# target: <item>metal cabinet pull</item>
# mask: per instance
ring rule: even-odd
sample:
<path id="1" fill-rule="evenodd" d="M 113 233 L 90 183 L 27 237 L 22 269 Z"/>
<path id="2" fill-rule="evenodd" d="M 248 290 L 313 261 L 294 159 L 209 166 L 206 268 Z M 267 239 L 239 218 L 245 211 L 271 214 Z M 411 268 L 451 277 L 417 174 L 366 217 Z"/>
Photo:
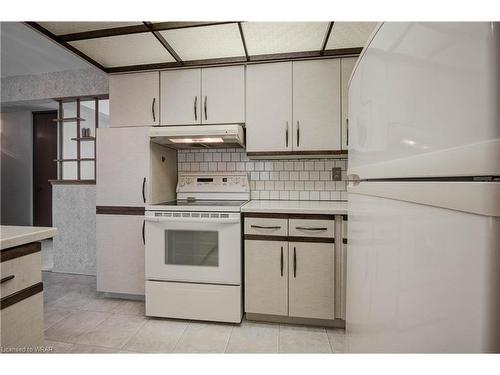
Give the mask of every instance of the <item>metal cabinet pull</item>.
<path id="1" fill-rule="evenodd" d="M 286 140 L 286 148 L 288 148 L 289 140 L 289 125 L 287 120 L 286 123 L 286 134 L 285 132 L 286 138 L 285 136 Z"/>
<path id="2" fill-rule="evenodd" d="M 142 231 L 142 237 L 143 243 L 145 246 L 145 220 L 143 220 Z"/>
<path id="3" fill-rule="evenodd" d="M 281 273 L 281 277 L 283 277 L 283 265 L 284 257 L 283 250 L 283 246 L 281 246 L 281 252 L 280 265 Z"/>
<path id="4" fill-rule="evenodd" d="M 253 228 L 264 229 L 279 229 L 282 227 L 280 226 L 265 226 L 255 225 L 251 225 L 249 226 Z"/>
<path id="5" fill-rule="evenodd" d="M 348 147 L 349 143 L 349 120 L 347 117 L 346 122 L 346 144 Z"/>
<path id="6" fill-rule="evenodd" d="M 296 257 L 296 247 L 294 247 L 293 260 L 293 267 L 294 279 L 296 276 L 296 264 L 297 266 Z"/>
<path id="7" fill-rule="evenodd" d="M 15 278 L 15 275 L 11 275 L 7 276 L 3 278 L 0 279 L 0 284 L 2 284 Z"/>
<path id="8" fill-rule="evenodd" d="M 205 120 L 207 120 L 207 96 L 205 96 L 204 101 L 204 108 Z"/>
<path id="9" fill-rule="evenodd" d="M 297 119 L 297 147 L 299 147 L 300 137 L 300 123 Z"/>
<path id="10" fill-rule="evenodd" d="M 144 177 L 142 187 L 142 192 L 143 202 L 146 203 L 145 188 L 146 181 L 146 177 Z"/>
<path id="11" fill-rule="evenodd" d="M 194 103 L 194 113 L 195 121 L 197 121 L 197 96 L 195 96 Z"/>
<path id="12" fill-rule="evenodd" d="M 152 111 L 153 121 L 156 122 L 155 110 L 155 106 L 156 98 L 153 98 L 152 103 Z"/>
<path id="13" fill-rule="evenodd" d="M 318 231 L 325 231 L 329 228 L 321 227 L 302 227 L 298 226 L 300 227 L 296 227 L 296 229 L 301 230 Z"/>

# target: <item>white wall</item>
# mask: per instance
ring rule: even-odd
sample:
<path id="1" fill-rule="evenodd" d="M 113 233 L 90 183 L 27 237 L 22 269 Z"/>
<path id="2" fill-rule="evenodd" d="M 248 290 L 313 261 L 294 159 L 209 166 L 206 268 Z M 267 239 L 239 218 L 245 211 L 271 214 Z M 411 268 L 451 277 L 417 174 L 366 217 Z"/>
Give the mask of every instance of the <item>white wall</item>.
<path id="1" fill-rule="evenodd" d="M 1 224 L 6 225 L 32 225 L 32 169 L 33 151 L 32 114 L 29 110 L 20 112 L 15 112 L 1 113 L 0 121 L 1 125 L 1 160 L 0 164 L 1 174 Z"/>

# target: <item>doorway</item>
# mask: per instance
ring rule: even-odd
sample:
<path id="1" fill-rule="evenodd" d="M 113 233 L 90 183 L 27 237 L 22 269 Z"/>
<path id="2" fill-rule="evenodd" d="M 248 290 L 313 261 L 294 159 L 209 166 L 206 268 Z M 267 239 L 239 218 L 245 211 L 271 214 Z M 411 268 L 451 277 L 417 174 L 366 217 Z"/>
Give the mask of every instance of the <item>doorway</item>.
<path id="1" fill-rule="evenodd" d="M 57 111 L 43 111 L 39 112 L 33 112 L 33 226 L 52 226 L 52 186 L 50 180 L 57 180 L 57 164 L 55 161 L 57 158 L 57 123 L 53 120 L 57 119 Z"/>

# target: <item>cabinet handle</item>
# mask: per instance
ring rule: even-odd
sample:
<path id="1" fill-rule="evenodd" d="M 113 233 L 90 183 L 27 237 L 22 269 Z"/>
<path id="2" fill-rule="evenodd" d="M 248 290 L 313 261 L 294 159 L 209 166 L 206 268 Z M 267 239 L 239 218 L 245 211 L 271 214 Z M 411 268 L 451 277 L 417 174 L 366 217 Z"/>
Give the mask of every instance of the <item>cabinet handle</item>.
<path id="1" fill-rule="evenodd" d="M 296 258 L 296 247 L 294 247 L 293 260 L 293 267 L 294 279 L 296 276 L 296 263 L 297 265 Z"/>
<path id="2" fill-rule="evenodd" d="M 283 252 L 283 246 L 281 246 L 281 250 L 280 265 L 281 273 L 281 277 L 283 277 L 283 262 L 284 258 L 282 257 L 284 257 Z"/>
<path id="3" fill-rule="evenodd" d="M 346 144 L 348 147 L 349 143 L 349 120 L 347 117 L 346 122 Z"/>
<path id="4" fill-rule="evenodd" d="M 153 121 L 156 122 L 155 109 L 155 104 L 156 98 L 153 98 L 152 103 L 152 111 Z"/>
<path id="5" fill-rule="evenodd" d="M 146 181 L 146 177 L 144 177 L 143 180 L 142 188 L 142 192 L 143 202 L 146 203 L 145 188 Z"/>
<path id="6" fill-rule="evenodd" d="M 325 231 L 329 228 L 321 227 L 296 227 L 296 229 L 301 230 L 318 231 Z"/>
<path id="7" fill-rule="evenodd" d="M 142 231 L 142 235 L 143 243 L 145 246 L 145 220 L 143 220 Z"/>
<path id="8" fill-rule="evenodd" d="M 300 123 L 297 119 L 297 147 L 299 147 L 300 135 Z"/>
<path id="9" fill-rule="evenodd" d="M 288 148 L 289 140 L 289 125 L 287 120 L 286 122 L 286 148 Z"/>
<path id="10" fill-rule="evenodd" d="M 0 279 L 0 284 L 2 284 L 15 278 L 15 275 L 11 275 L 7 276 L 3 278 Z"/>
<path id="11" fill-rule="evenodd" d="M 205 120 L 207 120 L 207 96 L 205 96 L 204 101 L 204 108 Z"/>
<path id="12" fill-rule="evenodd" d="M 249 226 L 253 228 L 264 229 L 279 229 L 282 227 L 280 226 L 265 226 L 255 225 L 251 225 Z"/>
<path id="13" fill-rule="evenodd" d="M 194 113 L 195 121 L 197 121 L 197 96 L 195 96 L 194 103 Z"/>

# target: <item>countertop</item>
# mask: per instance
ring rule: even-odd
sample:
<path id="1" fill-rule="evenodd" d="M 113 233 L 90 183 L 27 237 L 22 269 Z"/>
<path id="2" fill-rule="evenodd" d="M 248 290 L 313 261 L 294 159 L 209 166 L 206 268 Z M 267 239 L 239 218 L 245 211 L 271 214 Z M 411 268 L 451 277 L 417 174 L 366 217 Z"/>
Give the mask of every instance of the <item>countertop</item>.
<path id="1" fill-rule="evenodd" d="M 54 237 L 57 233 L 57 229 L 53 227 L 45 227 L 23 226 L 10 226 L 2 225 L 0 228 L 0 249 L 5 249 L 26 244 L 31 242 L 35 242 Z"/>
<path id="2" fill-rule="evenodd" d="M 347 201 L 307 201 L 285 200 L 252 200 L 241 207 L 241 212 L 268 213 L 278 213 L 301 214 L 312 214 L 347 215 Z"/>

